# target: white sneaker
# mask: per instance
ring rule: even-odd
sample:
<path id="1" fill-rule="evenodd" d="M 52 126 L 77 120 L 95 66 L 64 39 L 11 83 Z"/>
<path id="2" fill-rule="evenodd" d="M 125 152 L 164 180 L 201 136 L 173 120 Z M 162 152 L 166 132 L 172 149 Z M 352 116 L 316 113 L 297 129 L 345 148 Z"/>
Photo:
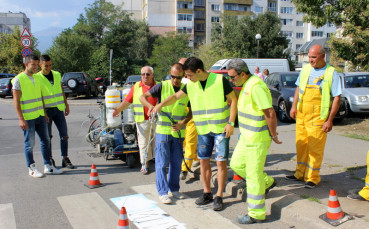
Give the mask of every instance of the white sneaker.
<path id="1" fill-rule="evenodd" d="M 49 165 L 47 163 L 44 167 L 44 173 L 47 174 L 61 174 L 64 172 L 61 170 L 56 169 L 53 165 Z"/>
<path id="2" fill-rule="evenodd" d="M 36 166 L 34 165 L 36 164 L 31 164 L 29 168 L 28 166 L 29 171 L 29 175 L 35 178 L 40 178 L 44 176 L 44 174 L 37 170 Z"/>
<path id="3" fill-rule="evenodd" d="M 172 196 L 177 199 L 185 199 L 185 196 L 181 193 L 177 191 L 173 192 L 171 192 Z"/>
<path id="4" fill-rule="evenodd" d="M 171 204 L 172 202 L 171 198 L 167 195 L 163 195 L 158 198 L 160 199 L 162 203 L 167 204 Z"/>

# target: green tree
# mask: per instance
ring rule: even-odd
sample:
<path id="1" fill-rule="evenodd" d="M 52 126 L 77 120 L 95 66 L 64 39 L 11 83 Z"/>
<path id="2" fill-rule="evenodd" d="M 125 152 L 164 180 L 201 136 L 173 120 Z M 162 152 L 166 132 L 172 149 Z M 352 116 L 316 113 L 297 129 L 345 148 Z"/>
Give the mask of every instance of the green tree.
<path id="1" fill-rule="evenodd" d="M 264 14 L 260 14 L 255 18 L 247 16 L 240 18 L 233 16 L 222 17 L 223 27 L 219 26 L 214 29 L 212 35 L 212 40 L 214 44 L 213 48 L 222 52 L 224 56 L 248 58 L 256 58 L 257 54 L 257 41 L 254 36 L 257 34 L 261 34 L 261 38 L 259 42 L 259 58 L 288 58 L 289 54 L 283 51 L 288 47 L 288 41 L 286 37 L 281 35 L 280 32 L 281 27 L 280 18 L 269 12 Z"/>
<path id="2" fill-rule="evenodd" d="M 210 69 L 211 66 L 217 61 L 221 59 L 230 58 L 231 58 L 231 55 L 227 55 L 227 52 L 223 52 L 218 49 L 214 48 L 214 44 L 212 43 L 208 44 L 206 43 L 198 46 L 194 53 L 194 55 L 202 60 L 204 64 L 205 70 Z"/>
<path id="3" fill-rule="evenodd" d="M 22 49 L 24 48 L 21 43 L 21 33 L 18 26 L 14 28 L 14 33 L 10 34 L 0 33 L 0 72 L 8 73 L 17 74 L 24 71 L 24 66 L 23 62 Z M 35 37 L 31 37 L 32 43 L 30 47 L 34 54 L 39 56 L 41 54 L 37 48 L 36 50 L 37 44 L 37 40 Z"/>
<path id="4" fill-rule="evenodd" d="M 77 72 L 84 71 L 88 71 L 90 68 L 89 60 L 91 57 L 93 44 L 91 40 L 85 36 L 77 34 L 71 29 L 65 29 L 59 36 L 54 39 L 52 47 L 46 52 L 52 57 L 53 63 L 53 68 L 61 72 L 61 73 L 77 71 Z"/>
<path id="5" fill-rule="evenodd" d="M 183 57 L 187 57 L 191 54 L 191 49 L 188 45 L 189 39 L 189 35 L 181 33 L 177 34 L 174 32 L 168 32 L 165 37 L 160 35 L 155 42 L 153 48 L 152 56 L 148 60 L 149 64 L 154 68 L 155 78 L 160 79 L 164 76 L 168 74 L 171 67 L 174 63 L 178 62 L 179 59 Z"/>
<path id="6" fill-rule="evenodd" d="M 361 68 L 363 70 L 369 70 L 369 4 L 369 0 L 317 0 L 313 1 L 307 0 L 292 0 L 298 11 L 304 13 L 304 22 L 310 22 L 319 28 L 328 22 L 333 23 L 339 28 L 334 36 L 331 36 L 330 45 L 332 53 L 333 62 L 337 62 L 337 59 L 340 59 L 351 62 L 353 66 Z"/>

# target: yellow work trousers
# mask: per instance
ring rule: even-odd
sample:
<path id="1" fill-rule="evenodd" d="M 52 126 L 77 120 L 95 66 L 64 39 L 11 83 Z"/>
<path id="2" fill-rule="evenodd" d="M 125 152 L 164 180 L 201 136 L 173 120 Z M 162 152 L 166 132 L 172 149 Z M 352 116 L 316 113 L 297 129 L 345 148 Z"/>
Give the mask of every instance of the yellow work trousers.
<path id="1" fill-rule="evenodd" d="M 247 141 L 247 136 L 241 135 L 231 159 L 230 164 L 231 169 L 241 177 L 246 178 L 248 211 L 248 215 L 256 219 L 260 220 L 264 220 L 266 216 L 265 199 L 265 189 L 270 187 L 273 184 L 274 180 L 273 178 L 264 173 L 264 169 L 266 157 L 268 153 L 268 150 L 271 144 L 271 141 L 259 142 L 251 143 Z"/>
<path id="2" fill-rule="evenodd" d="M 184 171 L 188 171 L 188 170 L 185 164 L 186 163 L 189 169 L 190 168 L 191 169 L 192 164 L 194 160 L 198 162 L 197 153 L 197 142 L 198 134 L 193 119 L 192 119 L 187 123 L 185 133 L 185 138 L 183 144 L 183 146 L 185 150 L 184 158 L 184 162 L 182 162 L 182 166 L 181 170 Z"/>
<path id="3" fill-rule="evenodd" d="M 323 125 L 325 121 L 320 119 L 321 99 L 320 89 L 318 85 L 307 85 L 303 97 L 300 107 L 302 109 L 297 112 L 296 121 L 296 142 L 297 162 L 296 171 L 294 175 L 296 178 L 307 182 L 311 182 L 318 184 L 321 180 L 319 173 L 323 157 L 327 134 L 323 130 Z"/>
<path id="4" fill-rule="evenodd" d="M 367 173 L 365 181 L 365 185 L 363 189 L 359 192 L 359 195 L 363 197 L 365 199 L 369 201 L 369 152 L 368 150 L 367 157 Z"/>

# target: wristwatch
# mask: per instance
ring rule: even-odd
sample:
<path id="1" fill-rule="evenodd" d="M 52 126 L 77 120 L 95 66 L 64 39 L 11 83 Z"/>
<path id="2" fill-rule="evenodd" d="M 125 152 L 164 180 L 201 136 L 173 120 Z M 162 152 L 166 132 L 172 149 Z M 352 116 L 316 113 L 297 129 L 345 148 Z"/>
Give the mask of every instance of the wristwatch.
<path id="1" fill-rule="evenodd" d="M 233 128 L 234 126 L 234 122 L 228 122 L 228 124 L 230 124 Z"/>

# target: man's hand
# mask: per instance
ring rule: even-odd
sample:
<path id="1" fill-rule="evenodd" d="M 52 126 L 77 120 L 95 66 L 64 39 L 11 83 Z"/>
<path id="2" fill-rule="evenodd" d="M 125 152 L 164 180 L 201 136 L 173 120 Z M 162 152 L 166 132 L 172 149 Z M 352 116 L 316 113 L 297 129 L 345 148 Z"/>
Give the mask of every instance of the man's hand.
<path id="1" fill-rule="evenodd" d="M 66 116 L 68 116 L 70 112 L 69 104 L 66 104 L 65 115 Z"/>
<path id="2" fill-rule="evenodd" d="M 24 120 L 19 120 L 19 125 L 22 130 L 27 130 L 28 128 L 28 123 Z"/>
<path id="3" fill-rule="evenodd" d="M 120 113 L 120 111 L 116 108 L 111 108 L 115 111 L 112 113 L 113 117 L 118 117 Z"/>
<path id="4" fill-rule="evenodd" d="M 175 124 L 174 124 L 171 126 L 172 130 L 172 131 L 177 132 L 181 130 L 185 125 L 184 122 L 179 122 Z M 182 138 L 185 136 L 181 136 Z"/>
<path id="5" fill-rule="evenodd" d="M 161 108 L 160 104 L 156 105 L 152 110 L 152 114 L 151 112 L 152 115 L 156 113 L 157 114 L 159 114 L 161 112 L 162 106 Z"/>
<path id="6" fill-rule="evenodd" d="M 279 141 L 278 137 L 278 133 L 275 137 L 272 137 L 272 140 L 277 144 L 283 144 L 281 143 L 283 142 Z"/>
<path id="7" fill-rule="evenodd" d="M 226 133 L 226 136 L 224 137 L 228 138 L 232 135 L 233 135 L 234 130 L 234 126 L 232 126 L 229 124 L 227 124 L 224 129 L 223 133 Z"/>
<path id="8" fill-rule="evenodd" d="M 296 107 L 292 106 L 290 112 L 290 117 L 295 120 L 296 118 L 297 111 Z"/>
<path id="9" fill-rule="evenodd" d="M 331 131 L 332 129 L 333 123 L 332 122 L 327 120 L 323 125 L 323 131 L 327 133 Z"/>

